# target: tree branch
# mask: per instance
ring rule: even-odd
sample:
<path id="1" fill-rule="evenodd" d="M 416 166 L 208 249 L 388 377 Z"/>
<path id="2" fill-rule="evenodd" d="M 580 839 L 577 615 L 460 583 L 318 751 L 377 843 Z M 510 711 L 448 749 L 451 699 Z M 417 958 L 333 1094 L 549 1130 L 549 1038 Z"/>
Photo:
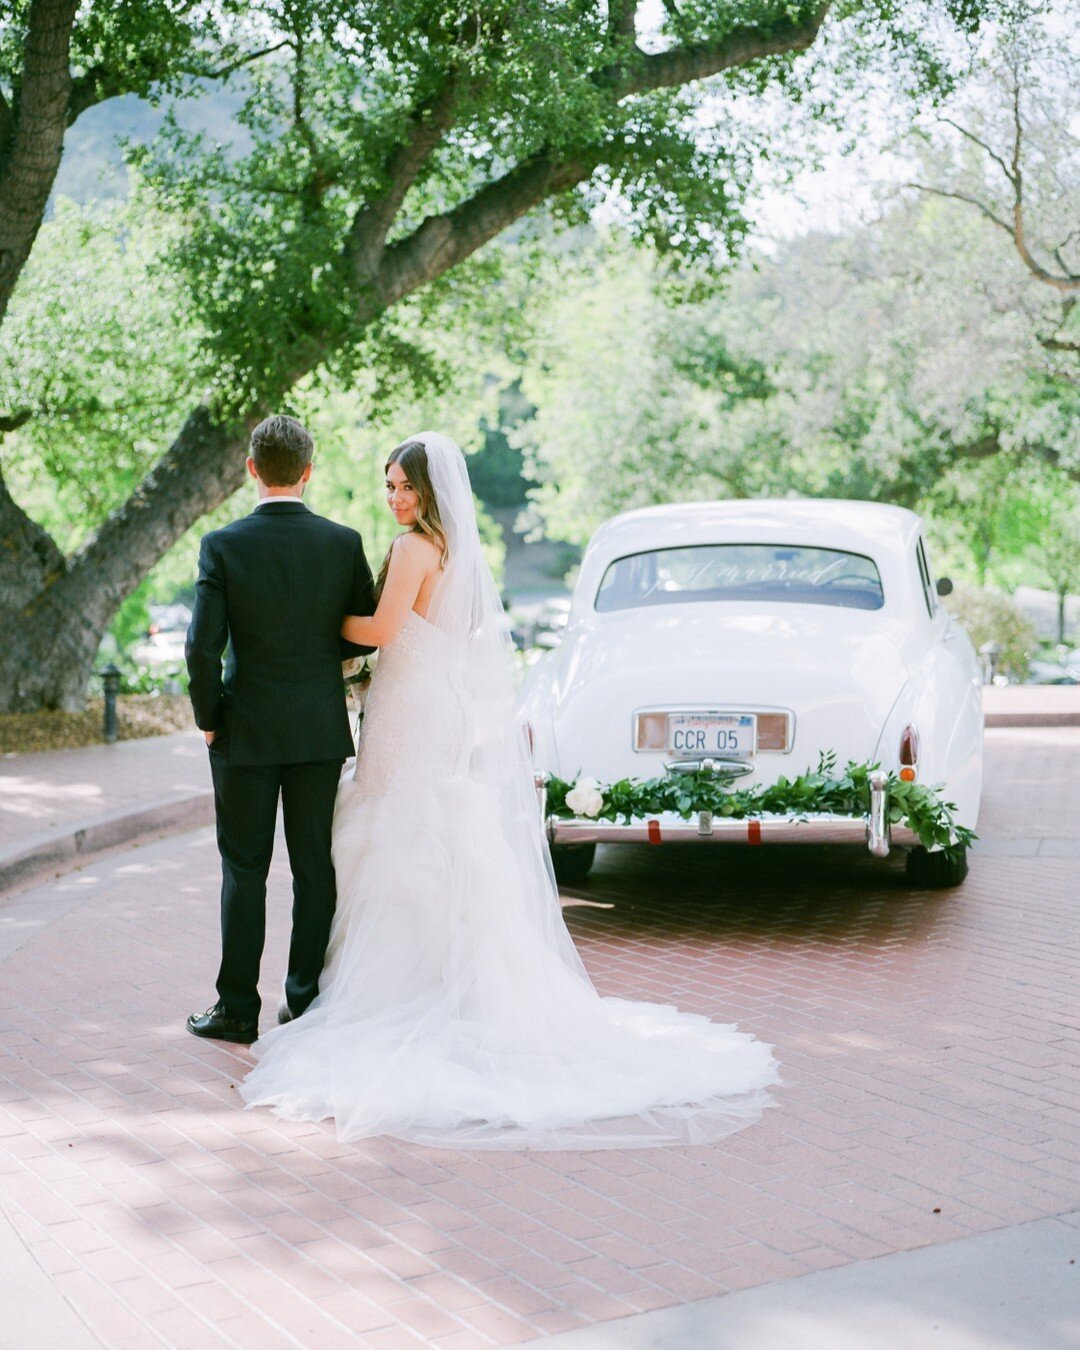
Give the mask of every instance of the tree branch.
<path id="1" fill-rule="evenodd" d="M 962 125 L 948 117 L 942 116 L 937 119 L 940 123 L 949 125 L 967 139 L 984 151 L 992 160 L 998 164 L 1009 181 L 1013 181 L 1013 177 L 1005 160 L 994 151 L 991 146 Z"/>
<path id="2" fill-rule="evenodd" d="M 1032 275 L 1045 284 L 1066 292 L 1080 292 L 1080 275 L 1075 274 L 1065 265 L 1060 248 L 1052 251 L 1061 268 L 1060 274 L 1056 274 L 1036 260 L 1028 242 L 1025 223 L 1022 158 L 1023 126 L 1020 104 L 1020 81 L 1014 70 L 1012 88 L 1012 112 L 1013 134 L 1010 161 L 1006 162 L 988 143 L 951 118 L 941 117 L 939 121 L 950 126 L 983 151 L 999 168 L 1012 189 L 1011 225 L 980 200 L 965 193 L 935 188 L 916 183 L 908 185 L 921 191 L 967 203 L 974 206 L 989 220 L 1009 235 L 1016 251 Z"/>
<path id="3" fill-rule="evenodd" d="M 949 458 L 952 463 L 970 460 L 983 460 L 1014 452 L 1024 456 L 1030 456 L 1062 471 L 1075 480 L 1080 480 L 1080 467 L 1063 462 L 1059 451 L 1043 442 L 1026 443 L 1007 451 L 1001 442 L 999 432 L 993 431 L 973 441 L 959 444 L 953 442 L 949 448 Z"/>
<path id="4" fill-rule="evenodd" d="M 1038 338 L 1040 345 L 1047 350 L 1068 353 L 1080 353 L 1080 341 L 1074 341 L 1057 336 L 1052 335 Z"/>
<path id="5" fill-rule="evenodd" d="M 584 148 L 561 158 L 544 153 L 537 154 L 450 211 L 425 220 L 413 233 L 386 249 L 374 277 L 376 313 L 461 262 L 509 225 L 548 197 L 554 196 L 587 179 L 601 163 L 610 160 L 617 147 L 611 144 Z M 720 41 L 677 48 L 655 56 L 644 56 L 631 72 L 612 67 L 606 77 L 617 98 L 653 89 L 682 84 L 767 55 L 803 50 L 812 44 L 830 6 L 824 2 L 803 20 L 780 19 L 772 29 L 737 28 Z"/>
<path id="6" fill-rule="evenodd" d="M 197 73 L 199 78 L 212 80 L 225 79 L 238 70 L 263 58 L 291 45 L 291 41 L 287 38 L 270 46 L 242 56 L 224 66 L 214 70 L 190 73 Z"/>
<path id="7" fill-rule="evenodd" d="M 4 315 L 14 287 L 36 237 L 61 159 L 71 81 L 69 66 L 70 39 L 79 0 L 31 0 L 17 106 L 9 122 L 7 143 L 0 144 L 0 321 Z"/>
<path id="8" fill-rule="evenodd" d="M 87 110 L 101 103 L 137 90 L 133 81 L 105 64 L 99 64 L 89 68 L 73 79 L 67 120 L 70 127 Z M 178 74 L 212 81 L 227 78 L 236 71 L 292 44 L 292 39 L 285 39 L 280 42 L 239 57 L 219 68 L 207 69 L 196 64 L 171 66 L 166 70 L 143 72 L 137 87 L 163 78 L 168 74 Z"/>
<path id="9" fill-rule="evenodd" d="M 414 183 L 439 142 L 453 123 L 454 108 L 458 92 L 456 79 L 449 77 L 437 92 L 421 103 L 410 120 L 404 138 L 389 154 L 383 170 L 386 188 L 382 196 L 362 207 L 354 216 L 345 253 L 359 282 L 366 282 L 376 273 L 387 235 L 410 187 Z"/>
<path id="10" fill-rule="evenodd" d="M 616 41 L 635 35 L 635 24 L 637 5 L 637 0 L 608 0 L 608 18 L 607 23 L 609 37 Z"/>
<path id="11" fill-rule="evenodd" d="M 1014 78 L 1012 107 L 1014 132 L 1010 179 L 1014 189 L 1013 218 L 1015 247 L 1031 273 L 1043 282 L 1063 291 L 1080 291 L 1080 277 L 1064 270 L 1064 275 L 1058 276 L 1043 266 L 1034 258 L 1027 240 L 1024 221 L 1023 181 L 1021 164 L 1022 136 L 1023 132 L 1020 108 L 1020 91 L 1019 80 Z"/>
<path id="12" fill-rule="evenodd" d="M 826 0 L 807 15 L 795 18 L 783 13 L 770 28 L 747 25 L 737 26 L 722 38 L 716 40 L 682 45 L 660 53 L 641 55 L 631 68 L 617 67 L 606 73 L 603 82 L 612 84 L 619 98 L 671 87 L 677 87 L 768 56 L 804 51 L 813 44 L 831 6 L 831 0 Z"/>
<path id="13" fill-rule="evenodd" d="M 0 533 L 4 546 L 0 551 L 0 605 L 17 609 L 65 571 L 64 556 L 47 530 L 29 517 L 10 494 L 2 474 L 0 474 Z"/>
<path id="14" fill-rule="evenodd" d="M 989 220 L 1013 238 L 1013 228 L 984 203 L 972 196 L 952 190 L 942 189 L 916 182 L 910 182 L 906 186 L 919 191 L 951 200 L 960 201 L 974 206 Z"/>
<path id="15" fill-rule="evenodd" d="M 594 148 L 563 158 L 541 154 L 521 164 L 450 211 L 427 219 L 410 235 L 387 248 L 375 282 L 381 310 L 459 264 L 512 223 L 546 199 L 559 194 L 587 179 L 599 165 L 611 157 L 610 147 Z"/>
<path id="16" fill-rule="evenodd" d="M 21 409 L 15 413 L 5 414 L 0 414 L 0 436 L 16 430 L 28 422 L 34 414 L 31 409 Z"/>
<path id="17" fill-rule="evenodd" d="M 205 406 L 199 406 L 190 413 L 167 452 L 129 497 L 83 544 L 69 561 L 63 584 L 65 605 L 77 604 L 92 621 L 104 626 L 121 603 L 164 552 L 200 518 L 235 492 L 244 482 L 248 434 L 265 410 L 257 410 L 238 427 L 216 424 Z"/>

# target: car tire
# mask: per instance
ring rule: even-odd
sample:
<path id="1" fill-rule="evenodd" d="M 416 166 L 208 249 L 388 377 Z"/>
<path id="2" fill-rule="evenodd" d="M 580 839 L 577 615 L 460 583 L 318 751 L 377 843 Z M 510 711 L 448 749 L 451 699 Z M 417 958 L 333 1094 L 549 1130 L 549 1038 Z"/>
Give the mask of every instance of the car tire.
<path id="1" fill-rule="evenodd" d="M 956 887 L 962 883 L 968 874 L 968 858 L 966 849 L 957 856 L 949 856 L 941 851 L 931 852 L 921 846 L 916 846 L 907 853 L 906 874 L 909 882 L 915 889 L 944 889 Z"/>
<path id="2" fill-rule="evenodd" d="M 552 862 L 556 880 L 561 884 L 577 885 L 585 880 L 595 860 L 596 843 L 583 844 L 553 845 L 551 849 Z"/>

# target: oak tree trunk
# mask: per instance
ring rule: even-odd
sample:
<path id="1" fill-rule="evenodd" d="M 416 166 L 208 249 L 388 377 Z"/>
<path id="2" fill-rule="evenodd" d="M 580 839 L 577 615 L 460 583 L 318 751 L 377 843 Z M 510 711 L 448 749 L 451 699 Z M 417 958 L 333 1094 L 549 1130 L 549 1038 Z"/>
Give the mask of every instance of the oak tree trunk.
<path id="1" fill-rule="evenodd" d="M 76 710 L 83 707 L 98 647 L 119 607 L 155 563 L 199 518 L 222 502 L 241 485 L 250 425 L 228 428 L 215 425 L 204 406 L 191 413 L 166 455 L 119 510 L 67 560 L 46 533 L 25 515 L 0 482 L 0 712 L 30 711 L 40 708 Z"/>
<path id="2" fill-rule="evenodd" d="M 29 255 L 41 223 L 61 159 L 72 83 L 69 62 L 71 32 L 78 0 L 33 0 L 29 10 L 20 96 L 13 106 L 0 106 L 0 318 L 1 322 L 15 285 Z"/>

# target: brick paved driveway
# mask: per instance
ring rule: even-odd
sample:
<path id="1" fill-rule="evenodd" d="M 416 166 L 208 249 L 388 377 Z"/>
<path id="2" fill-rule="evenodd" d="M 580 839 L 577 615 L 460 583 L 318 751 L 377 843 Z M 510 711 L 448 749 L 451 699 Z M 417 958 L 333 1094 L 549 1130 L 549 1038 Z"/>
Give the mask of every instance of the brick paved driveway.
<path id="1" fill-rule="evenodd" d="M 189 1038 L 182 1019 L 209 1001 L 216 960 L 216 858 L 210 831 L 179 837 L 93 865 L 0 907 L 0 935 L 19 945 L 0 967 L 0 1194 L 15 1228 L 76 1311 L 106 1346 L 347 1346 L 478 1346 L 510 1342 L 1080 1208 L 1080 1103 L 1078 955 L 1080 730 L 993 732 L 983 850 L 958 893 L 910 894 L 897 867 L 808 852 L 641 849 L 603 857 L 590 884 L 568 898 L 568 922 L 602 991 L 650 996 L 739 1023 L 775 1045 L 786 1083 L 759 1124 L 710 1148 L 580 1154 L 458 1155 L 383 1140 L 341 1147 L 327 1127 L 291 1124 L 238 1108 L 235 1086 L 247 1054 Z M 276 869 L 265 996 L 271 1010 L 285 949 L 286 875 Z"/>

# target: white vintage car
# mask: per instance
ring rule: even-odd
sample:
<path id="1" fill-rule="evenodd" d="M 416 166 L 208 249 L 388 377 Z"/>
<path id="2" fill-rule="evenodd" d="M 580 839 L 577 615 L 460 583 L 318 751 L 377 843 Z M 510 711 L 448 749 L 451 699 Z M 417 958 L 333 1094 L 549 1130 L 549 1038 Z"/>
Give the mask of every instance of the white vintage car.
<path id="1" fill-rule="evenodd" d="M 943 785 L 942 797 L 956 806 L 954 822 L 973 829 L 980 809 L 983 722 L 978 661 L 967 634 L 938 601 L 952 583 L 933 581 L 919 516 L 891 505 L 843 500 L 782 499 L 667 505 L 628 512 L 605 523 L 592 538 L 581 564 L 563 640 L 532 669 L 521 694 L 541 790 L 544 776 L 612 783 L 624 778 L 649 779 L 673 772 L 714 774 L 739 787 L 774 784 L 815 766 L 822 751 L 835 753 L 837 764 L 875 762 L 868 815 L 766 815 L 756 819 L 725 819 L 703 811 L 687 821 L 676 814 L 630 821 L 544 816 L 557 872 L 563 881 L 581 880 L 590 868 L 597 843 L 858 843 L 879 857 L 905 846 L 910 881 L 925 888 L 957 885 L 967 872 L 966 853 L 925 849 L 911 829 L 889 822 L 887 771 L 907 781 Z"/>

